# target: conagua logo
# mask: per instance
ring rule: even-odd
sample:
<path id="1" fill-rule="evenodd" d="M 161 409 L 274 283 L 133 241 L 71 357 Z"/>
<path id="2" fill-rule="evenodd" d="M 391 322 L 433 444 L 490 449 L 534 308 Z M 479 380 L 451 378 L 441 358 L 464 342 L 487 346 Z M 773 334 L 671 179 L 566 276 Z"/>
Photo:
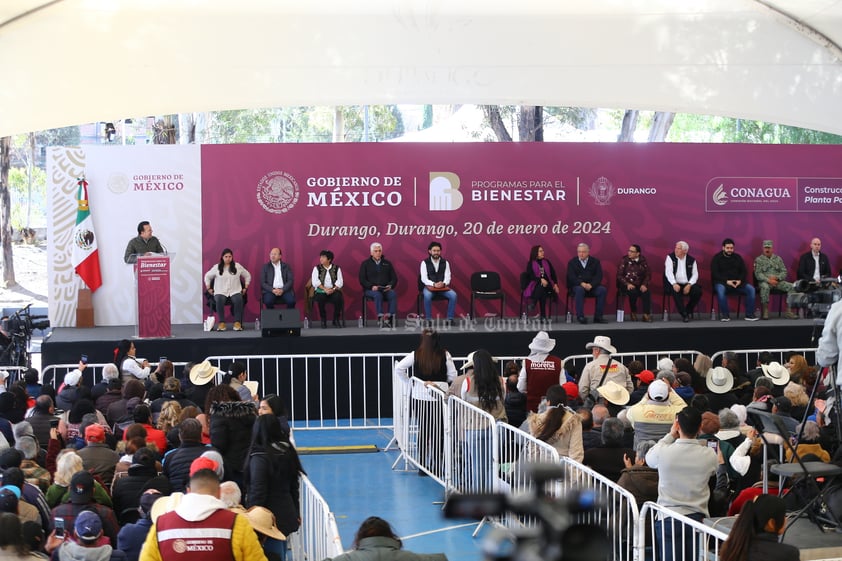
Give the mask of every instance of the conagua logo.
<path id="1" fill-rule="evenodd" d="M 606 206 L 610 204 L 610 201 L 615 192 L 612 182 L 602 175 L 595 181 L 593 183 L 589 191 L 590 196 L 592 197 L 597 205 Z"/>
<path id="2" fill-rule="evenodd" d="M 714 203 L 719 206 L 723 206 L 727 204 L 728 200 L 728 196 L 725 192 L 724 185 L 720 184 L 712 194 L 712 199 Z"/>
<path id="3" fill-rule="evenodd" d="M 297 203 L 299 199 L 299 185 L 295 178 L 289 173 L 282 171 L 272 171 L 262 177 L 257 186 L 257 202 L 268 212 L 276 214 L 282 214 L 291 210 Z"/>

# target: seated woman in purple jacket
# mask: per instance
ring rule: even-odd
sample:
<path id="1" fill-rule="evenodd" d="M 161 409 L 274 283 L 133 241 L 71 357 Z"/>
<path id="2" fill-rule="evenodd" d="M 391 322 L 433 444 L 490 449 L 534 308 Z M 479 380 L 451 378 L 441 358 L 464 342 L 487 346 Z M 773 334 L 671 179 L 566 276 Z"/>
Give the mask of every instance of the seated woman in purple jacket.
<path id="1" fill-rule="evenodd" d="M 542 246 L 536 245 L 531 248 L 529 261 L 523 277 L 526 282 L 523 291 L 523 296 L 527 303 L 528 314 L 538 303 L 541 318 L 547 317 L 546 304 L 548 298 L 557 298 L 559 290 L 556 273 L 550 261 L 544 257 L 545 253 Z"/>

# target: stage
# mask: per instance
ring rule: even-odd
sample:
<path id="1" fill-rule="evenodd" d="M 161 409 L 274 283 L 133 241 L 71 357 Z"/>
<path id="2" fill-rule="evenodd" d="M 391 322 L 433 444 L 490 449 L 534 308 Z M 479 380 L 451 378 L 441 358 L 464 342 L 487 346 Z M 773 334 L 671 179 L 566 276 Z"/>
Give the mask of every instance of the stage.
<path id="1" fill-rule="evenodd" d="M 486 348 L 495 355 L 506 356 L 528 355 L 528 345 L 537 331 L 544 329 L 558 341 L 553 354 L 561 357 L 586 353 L 585 345 L 597 335 L 608 335 L 619 352 L 674 350 L 698 350 L 709 355 L 721 350 L 802 348 L 816 346 L 811 336 L 820 334 L 820 330 L 811 319 L 798 320 L 774 319 L 752 322 L 734 319 L 726 323 L 703 318 L 684 324 L 676 317 L 665 323 L 660 317 L 653 323 L 631 322 L 581 325 L 577 323 L 529 321 L 527 325 L 515 318 L 482 318 L 469 321 L 457 319 L 452 327 L 438 321 L 432 325 L 441 333 L 442 342 L 453 356 L 463 356 L 479 348 Z M 300 336 L 263 337 L 248 323 L 242 332 L 204 332 L 201 325 L 173 325 L 171 338 L 135 340 L 139 355 L 155 363 L 162 355 L 175 362 L 199 361 L 208 356 L 271 355 L 311 355 L 357 353 L 407 353 L 417 346 L 422 324 L 413 318 L 399 320 L 396 328 L 380 329 L 370 321 L 368 327 L 359 328 L 356 322 L 349 322 L 345 328 L 312 326 L 301 330 Z M 87 354 L 91 363 L 112 362 L 114 348 L 119 340 L 134 337 L 135 329 L 132 325 L 89 328 L 55 328 L 42 344 L 42 366 L 77 363 L 81 354 Z"/>

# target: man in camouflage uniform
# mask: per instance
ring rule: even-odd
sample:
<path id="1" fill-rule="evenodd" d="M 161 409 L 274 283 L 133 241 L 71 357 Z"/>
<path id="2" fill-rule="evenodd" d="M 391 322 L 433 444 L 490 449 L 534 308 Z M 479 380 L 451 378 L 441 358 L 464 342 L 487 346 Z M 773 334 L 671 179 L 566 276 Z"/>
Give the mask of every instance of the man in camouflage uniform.
<path id="1" fill-rule="evenodd" d="M 781 258 L 773 252 L 773 240 L 763 240 L 762 254 L 756 257 L 754 265 L 755 275 L 759 289 L 763 320 L 769 320 L 769 307 L 770 293 L 773 288 L 783 292 L 790 293 L 793 289 L 793 284 L 785 281 L 787 273 L 786 267 Z M 797 317 L 787 305 L 786 317 L 792 319 Z"/>

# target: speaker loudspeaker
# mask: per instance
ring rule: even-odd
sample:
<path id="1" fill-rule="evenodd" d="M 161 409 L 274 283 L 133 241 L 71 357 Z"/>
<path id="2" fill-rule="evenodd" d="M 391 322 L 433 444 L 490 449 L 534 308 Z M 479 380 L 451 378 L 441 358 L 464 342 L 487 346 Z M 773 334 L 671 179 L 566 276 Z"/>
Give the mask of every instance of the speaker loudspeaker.
<path id="1" fill-rule="evenodd" d="M 301 316 L 298 309 L 274 308 L 274 309 L 262 309 L 260 318 L 261 328 L 261 333 L 263 337 L 299 336 L 302 326 Z"/>

